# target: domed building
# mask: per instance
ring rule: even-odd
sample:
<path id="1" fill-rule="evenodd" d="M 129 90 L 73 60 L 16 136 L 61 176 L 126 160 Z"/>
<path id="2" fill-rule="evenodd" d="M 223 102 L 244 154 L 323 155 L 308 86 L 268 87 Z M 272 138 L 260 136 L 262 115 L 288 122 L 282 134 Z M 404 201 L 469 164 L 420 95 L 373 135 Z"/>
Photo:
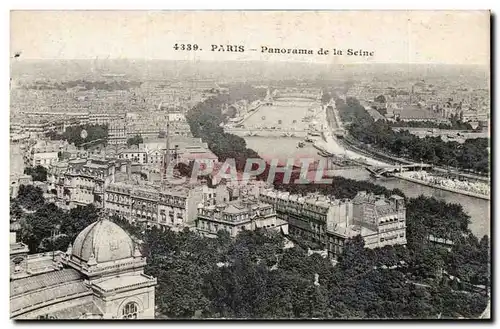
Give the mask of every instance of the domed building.
<path id="1" fill-rule="evenodd" d="M 70 244 L 66 252 L 59 251 L 41 254 L 27 255 L 27 248 L 22 249 L 25 253 L 20 255 L 19 242 L 11 242 L 11 269 L 10 298 L 11 318 L 17 319 L 154 319 L 156 278 L 146 275 L 143 270 L 147 259 L 142 256 L 136 244 L 128 234 L 116 224 L 106 219 L 102 219 L 89 225 L 77 237 L 72 245 Z"/>

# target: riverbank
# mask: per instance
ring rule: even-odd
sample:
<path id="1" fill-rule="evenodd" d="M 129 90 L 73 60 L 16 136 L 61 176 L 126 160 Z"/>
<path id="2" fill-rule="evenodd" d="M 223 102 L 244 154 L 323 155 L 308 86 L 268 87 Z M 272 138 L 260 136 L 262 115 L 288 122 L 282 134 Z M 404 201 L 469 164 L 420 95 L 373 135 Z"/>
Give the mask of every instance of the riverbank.
<path id="1" fill-rule="evenodd" d="M 360 143 L 351 137 L 347 135 L 343 140 L 344 145 L 345 144 L 346 148 L 350 148 L 356 150 L 372 157 L 375 159 L 394 164 L 413 164 L 414 162 L 375 149 L 372 147 L 368 147 Z M 455 168 L 451 172 L 449 168 L 444 168 L 437 166 L 433 165 L 432 171 L 437 173 L 441 173 L 452 174 L 455 176 L 469 180 L 478 181 L 488 183 L 490 182 L 490 177 L 461 171 Z"/>
<path id="2" fill-rule="evenodd" d="M 370 157 L 364 156 L 364 155 L 347 148 L 340 144 L 334 136 L 330 132 L 324 133 L 324 142 L 318 141 L 314 144 L 326 150 L 326 152 L 334 154 L 338 156 L 344 156 L 350 160 L 364 165 L 379 166 L 383 166 L 387 165 L 386 163 L 376 160 Z"/>
<path id="3" fill-rule="evenodd" d="M 478 198 L 485 200 L 490 200 L 490 196 L 469 191 L 460 190 L 449 187 L 436 184 L 413 178 L 403 174 L 399 173 L 395 173 L 391 175 L 397 178 L 405 180 L 422 185 L 438 189 L 446 191 L 451 192 L 468 196 Z"/>

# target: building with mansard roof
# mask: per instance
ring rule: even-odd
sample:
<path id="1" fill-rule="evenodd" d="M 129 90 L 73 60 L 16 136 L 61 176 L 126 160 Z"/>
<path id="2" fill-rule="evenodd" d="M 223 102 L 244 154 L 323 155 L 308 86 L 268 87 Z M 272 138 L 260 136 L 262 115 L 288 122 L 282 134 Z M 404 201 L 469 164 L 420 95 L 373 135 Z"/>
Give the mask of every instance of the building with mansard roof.
<path id="1" fill-rule="evenodd" d="M 227 231 L 231 237 L 235 237 L 240 232 L 244 230 L 252 231 L 260 228 L 264 228 L 280 232 L 284 234 L 288 234 L 288 223 L 281 219 L 277 218 L 275 210 L 272 205 L 259 201 L 256 197 L 248 196 L 243 198 L 225 203 L 218 203 L 214 205 L 206 205 L 200 204 L 198 208 L 198 217 L 196 221 L 196 228 L 200 234 L 209 237 L 216 237 L 219 231 Z"/>
<path id="2" fill-rule="evenodd" d="M 66 252 L 59 251 L 29 255 L 27 245 L 16 241 L 15 232 L 11 233 L 10 256 L 11 260 L 10 281 L 10 306 L 11 318 L 18 320 L 26 319 L 152 319 L 155 315 L 155 294 L 156 278 L 146 275 L 143 270 L 146 262 L 138 247 L 127 233 L 116 224 L 106 219 L 102 219 L 89 225 L 77 237 L 72 245 L 70 244 Z"/>
<path id="3" fill-rule="evenodd" d="M 258 198 L 263 202 L 273 205 L 279 218 L 288 221 L 290 236 L 296 236 L 314 243 L 319 247 L 327 249 L 332 256 L 336 257 L 342 253 L 345 241 L 358 235 L 362 235 L 366 248 L 373 248 L 384 247 L 385 245 L 406 244 L 406 209 L 404 199 L 397 195 L 392 195 L 389 199 L 382 195 L 376 195 L 362 191 L 357 194 L 353 199 L 336 199 L 332 196 L 328 197 L 317 194 L 309 194 L 305 196 L 276 191 L 272 189 L 262 189 Z"/>

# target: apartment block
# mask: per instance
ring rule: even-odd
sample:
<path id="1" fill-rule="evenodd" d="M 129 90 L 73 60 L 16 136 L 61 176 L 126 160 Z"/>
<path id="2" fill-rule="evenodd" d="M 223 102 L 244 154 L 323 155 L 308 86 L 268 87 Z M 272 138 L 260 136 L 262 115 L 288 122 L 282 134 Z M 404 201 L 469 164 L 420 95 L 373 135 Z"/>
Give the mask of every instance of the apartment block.
<path id="1" fill-rule="evenodd" d="M 278 218 L 272 205 L 259 201 L 257 198 L 247 197 L 239 200 L 207 206 L 202 206 L 198 208 L 198 217 L 196 221 L 196 227 L 198 232 L 203 235 L 209 237 L 216 237 L 219 231 L 227 231 L 231 237 L 235 237 L 239 233 L 244 230 L 254 230 L 258 228 L 264 228 L 281 232 L 288 235 L 288 223 Z"/>

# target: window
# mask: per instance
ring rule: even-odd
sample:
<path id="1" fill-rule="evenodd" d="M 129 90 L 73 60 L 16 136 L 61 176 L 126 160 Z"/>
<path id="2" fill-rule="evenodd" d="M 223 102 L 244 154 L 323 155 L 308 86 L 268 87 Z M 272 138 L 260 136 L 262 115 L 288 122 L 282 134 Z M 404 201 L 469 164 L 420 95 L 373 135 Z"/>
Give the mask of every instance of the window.
<path id="1" fill-rule="evenodd" d="M 54 316 L 50 315 L 39 315 L 37 318 L 37 319 L 42 320 L 51 320 L 58 319 Z"/>
<path id="2" fill-rule="evenodd" d="M 17 258 L 13 259 L 14 267 L 14 272 L 17 273 L 21 272 L 22 270 L 21 264 L 23 260 L 23 258 L 21 257 L 15 257 Z"/>
<path id="3" fill-rule="evenodd" d="M 138 308 L 137 303 L 132 302 L 128 302 L 124 307 L 122 311 L 122 318 L 125 319 L 137 319 L 138 312 Z"/>

